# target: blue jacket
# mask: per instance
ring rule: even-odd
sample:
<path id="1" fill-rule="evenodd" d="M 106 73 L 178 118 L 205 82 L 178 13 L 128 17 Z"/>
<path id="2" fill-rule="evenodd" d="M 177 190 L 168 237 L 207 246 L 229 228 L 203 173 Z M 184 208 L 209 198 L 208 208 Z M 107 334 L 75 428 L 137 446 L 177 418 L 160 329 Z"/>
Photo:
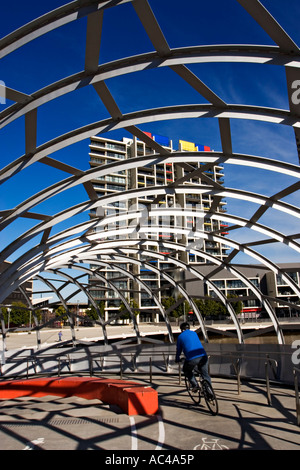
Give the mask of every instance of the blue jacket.
<path id="1" fill-rule="evenodd" d="M 175 361 L 179 363 L 180 355 L 183 352 L 187 361 L 202 356 L 206 356 L 206 353 L 198 336 L 196 332 L 189 330 L 185 330 L 178 336 L 177 343 L 176 357 Z"/>

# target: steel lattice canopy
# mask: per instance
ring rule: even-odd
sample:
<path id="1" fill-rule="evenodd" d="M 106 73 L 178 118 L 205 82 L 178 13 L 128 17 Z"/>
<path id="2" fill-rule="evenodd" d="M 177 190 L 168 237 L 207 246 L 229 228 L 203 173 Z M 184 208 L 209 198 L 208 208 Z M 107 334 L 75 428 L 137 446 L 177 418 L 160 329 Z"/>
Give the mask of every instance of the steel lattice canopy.
<path id="1" fill-rule="evenodd" d="M 180 195 L 192 193 L 227 199 L 229 212 L 220 214 L 214 204 L 208 212 L 199 210 L 189 213 L 178 208 L 152 207 L 147 216 L 189 216 L 227 221 L 229 237 L 217 232 L 193 231 L 195 239 L 216 241 L 232 250 L 225 262 L 197 247 L 189 247 L 189 251 L 201 256 L 214 266 L 227 270 L 235 277 L 243 281 L 264 306 L 273 324 L 279 343 L 283 343 L 284 339 L 276 314 L 268 298 L 241 273 L 235 260 L 241 253 L 281 276 L 296 297 L 300 298 L 300 287 L 279 267 L 275 256 L 279 246 L 284 246 L 291 254 L 292 259 L 299 260 L 299 234 L 293 227 L 297 226 L 300 213 L 297 197 L 300 186 L 298 153 L 300 118 L 298 97 L 300 57 L 298 46 L 259 0 L 237 0 L 230 5 L 240 14 L 241 25 L 248 20 L 259 36 L 267 38 L 267 45 L 227 43 L 225 18 L 222 43 L 206 45 L 199 26 L 194 44 L 171 47 L 182 39 L 180 27 L 176 29 L 176 42 L 162 11 L 164 7 L 154 0 L 86 1 L 75 0 L 31 21 L 0 40 L 0 58 L 10 69 L 0 84 L 0 134 L 5 135 L 2 147 L 4 166 L 0 172 L 0 179 L 7 199 L 19 187 L 24 187 L 24 194 L 14 207 L 4 202 L 0 222 L 5 241 L 1 253 L 1 263 L 8 261 L 8 266 L 0 274 L 0 300 L 3 306 L 6 298 L 30 279 L 38 279 L 54 292 L 68 311 L 67 302 L 72 296 L 66 297 L 47 274 L 55 274 L 64 280 L 64 286 L 71 286 L 85 294 L 97 310 L 97 306 L 82 280 L 84 275 L 91 274 L 89 263 L 100 266 L 93 274 L 121 298 L 133 318 L 136 334 L 139 339 L 139 329 L 133 312 L 123 293 L 104 277 L 101 269 L 107 265 L 138 284 L 140 288 L 153 297 L 158 310 L 166 322 L 171 342 L 174 338 L 167 314 L 157 297 L 140 277 L 119 266 L 121 262 L 142 265 L 155 272 L 155 267 L 147 261 L 156 257 L 173 264 L 174 269 L 185 270 L 211 286 L 220 302 L 226 306 L 236 328 L 239 341 L 243 343 L 243 334 L 233 308 L 209 277 L 171 256 L 159 254 L 160 250 L 185 251 L 186 246 L 165 241 L 152 242 L 158 251 L 147 251 L 150 234 L 161 232 L 163 227 L 145 224 L 143 210 L 88 220 L 88 212 L 112 203 L 155 194 L 157 198 L 170 194 Z M 26 87 L 15 90 L 16 77 L 11 68 L 23 57 L 33 59 L 39 40 L 44 46 L 63 38 L 63 45 L 74 40 L 80 26 L 83 31 L 76 72 L 53 81 L 30 93 Z M 254 84 L 259 66 L 273 79 L 280 74 L 280 100 L 289 104 L 286 109 L 266 105 L 265 99 L 257 105 L 231 103 L 217 90 L 205 83 L 215 65 L 214 74 L 226 90 L 231 78 L 221 71 L 223 66 L 246 67 Z M 95 179 L 134 168 L 153 165 L 159 163 L 183 164 L 187 170 L 184 176 L 164 186 L 130 189 L 121 193 L 99 197 L 92 184 Z M 156 153 L 87 169 L 87 157 L 73 158 L 71 149 L 95 135 L 113 136 L 121 132 L 132 135 L 152 148 Z M 154 129 L 179 128 L 182 122 L 191 122 L 200 134 L 212 125 L 217 149 L 213 151 L 169 151 L 146 134 L 147 126 Z M 226 165 L 226 177 L 223 185 L 207 180 L 196 186 L 188 183 L 195 171 L 189 163 Z M 85 93 L 75 118 L 69 116 L 68 125 L 81 123 L 46 140 L 41 129 L 57 130 L 54 117 L 69 109 L 70 100 L 77 100 L 80 92 Z M 123 26 L 128 25 L 129 37 L 137 24 L 137 52 L 122 55 L 127 42 L 118 37 L 116 50 L 110 59 L 112 26 L 120 27 L 123 14 Z M 199 3 L 204 10 L 207 2 L 194 0 L 182 6 L 182 2 L 168 2 L 170 19 L 180 9 L 180 22 L 184 30 L 199 11 Z M 267 126 L 270 138 L 264 155 L 252 155 L 252 130 L 257 131 L 260 125 Z M 201 314 L 186 290 L 168 274 L 157 272 L 189 302 L 198 318 L 204 337 L 209 340 Z M 270 143 L 280 128 L 284 128 L 289 141 L 289 148 L 279 154 Z M 164 93 L 153 96 L 148 91 L 150 80 L 159 90 L 163 76 L 171 80 L 163 87 Z M 238 149 L 235 129 L 246 129 L 243 148 L 250 148 L 246 153 Z M 43 71 L 29 64 L 29 81 L 34 87 Z M 142 105 L 148 94 L 149 105 L 142 108 L 134 95 L 137 82 L 143 90 Z M 126 221 L 127 225 L 115 230 L 103 230 L 100 235 L 92 230 Z M 83 108 L 92 105 L 97 109 L 95 121 L 87 120 Z M 10 158 L 10 149 L 5 139 L 10 128 L 17 142 L 11 141 L 12 154 L 18 152 L 18 158 Z M 107 341 L 106 324 L 99 312 L 99 322 Z M 186 227 L 176 227 L 176 232 L 188 236 Z M 247 179 L 254 175 L 260 183 L 251 185 Z M 276 184 L 264 187 L 265 175 Z M 23 139 L 25 152 L 22 156 L 18 143 Z M 232 187 L 226 185 L 227 173 L 239 178 L 229 177 Z M 80 199 L 72 200 L 72 191 L 78 191 Z M 139 229 L 131 224 L 132 220 L 142 221 Z M 240 237 L 239 229 L 247 230 L 247 237 Z M 35 180 L 40 170 L 42 176 L 38 185 Z M 28 296 L 28 307 L 36 312 Z M 201 166 L 196 176 L 204 176 Z M 146 258 L 142 262 L 136 258 L 139 254 Z M 170 233 L 175 227 L 167 226 L 165 230 Z M 2 335 L 7 334 L 2 320 Z M 280 215 L 280 224 L 272 224 Z M 242 128 L 236 128 L 236 123 L 244 123 Z M 268 248 L 266 255 L 260 248 Z"/>

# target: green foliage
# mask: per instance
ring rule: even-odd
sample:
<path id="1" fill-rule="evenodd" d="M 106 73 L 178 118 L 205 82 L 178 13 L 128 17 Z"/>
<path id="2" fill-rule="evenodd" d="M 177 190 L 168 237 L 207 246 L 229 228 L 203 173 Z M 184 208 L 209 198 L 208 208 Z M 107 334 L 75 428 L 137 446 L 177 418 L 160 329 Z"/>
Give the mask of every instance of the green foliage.
<path id="1" fill-rule="evenodd" d="M 30 317 L 30 312 L 25 304 L 21 302 L 14 302 L 13 301 L 12 306 L 10 313 L 10 325 L 13 326 L 29 325 Z"/>
<path id="2" fill-rule="evenodd" d="M 5 324 L 7 325 L 8 323 L 8 312 L 7 308 L 3 307 L 2 306 L 1 310 Z"/>
<path id="3" fill-rule="evenodd" d="M 66 321 L 68 318 L 66 311 L 66 310 L 61 304 L 55 311 L 55 315 L 62 321 Z"/>
<path id="4" fill-rule="evenodd" d="M 212 316 L 225 315 L 227 314 L 225 306 L 219 302 L 209 297 L 208 297 L 203 300 L 204 299 L 194 299 L 195 303 L 197 306 L 203 317 L 208 316 Z"/>
<path id="5" fill-rule="evenodd" d="M 183 302 L 170 312 L 170 316 L 176 318 L 177 318 L 184 315 L 185 312 L 187 314 L 190 309 L 190 305 L 187 301 L 183 301 Z M 167 310 L 173 305 L 177 302 L 174 297 L 166 297 L 162 298 L 162 304 L 166 311 Z M 180 300 L 183 297 L 179 297 Z"/>
<path id="6" fill-rule="evenodd" d="M 126 299 L 128 303 L 133 311 L 133 313 L 137 316 L 140 312 L 139 306 L 137 302 L 133 299 Z M 130 319 L 131 317 L 131 316 L 126 307 L 124 303 L 122 302 L 119 308 L 120 313 L 122 313 L 121 317 L 119 318 L 124 319 Z"/>
<path id="7" fill-rule="evenodd" d="M 99 315 L 96 309 L 92 304 L 90 308 L 85 310 L 86 315 L 91 319 L 96 321 L 99 320 Z M 103 319 L 105 315 L 105 301 L 100 301 L 98 305 L 98 307 L 100 314 L 100 315 Z"/>
<path id="8" fill-rule="evenodd" d="M 226 308 L 221 302 L 214 299 L 210 297 L 206 297 L 205 299 L 193 299 L 203 317 L 209 316 L 230 315 Z M 185 301 L 175 309 L 170 312 L 170 316 L 177 318 L 181 317 L 185 314 L 187 315 L 191 308 L 188 302 Z M 237 314 L 241 313 L 243 305 L 236 295 L 229 295 L 227 299 L 237 298 L 237 302 L 231 302 L 231 304 L 236 313 Z M 163 297 L 162 300 L 162 304 L 166 310 L 176 303 L 175 298 L 171 297 Z"/>
<path id="9" fill-rule="evenodd" d="M 234 302 L 231 302 L 231 304 L 236 314 L 240 314 L 242 312 L 243 306 L 243 302 L 240 300 L 239 300 L 238 296 L 233 294 L 230 294 L 226 297 L 229 299 L 235 298 L 238 300 Z"/>

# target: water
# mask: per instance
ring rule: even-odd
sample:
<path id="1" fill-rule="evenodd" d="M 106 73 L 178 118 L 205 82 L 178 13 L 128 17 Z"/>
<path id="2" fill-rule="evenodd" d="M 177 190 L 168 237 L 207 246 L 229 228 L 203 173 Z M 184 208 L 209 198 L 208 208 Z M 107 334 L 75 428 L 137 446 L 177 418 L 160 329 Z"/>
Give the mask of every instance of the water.
<path id="1" fill-rule="evenodd" d="M 264 334 L 264 335 L 247 338 L 245 340 L 245 344 L 278 344 L 277 337 L 275 334 Z M 237 338 L 235 338 L 218 335 L 210 336 L 209 334 L 209 343 L 228 344 L 238 344 L 239 342 Z M 296 331 L 292 332 L 283 332 L 285 341 L 285 344 L 290 345 L 296 340 L 300 341 L 300 331 Z"/>

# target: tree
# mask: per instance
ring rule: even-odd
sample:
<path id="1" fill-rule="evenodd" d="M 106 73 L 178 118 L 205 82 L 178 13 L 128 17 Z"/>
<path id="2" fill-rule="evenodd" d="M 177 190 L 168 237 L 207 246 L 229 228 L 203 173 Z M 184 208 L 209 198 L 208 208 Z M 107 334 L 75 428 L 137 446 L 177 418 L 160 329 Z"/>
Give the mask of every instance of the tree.
<path id="1" fill-rule="evenodd" d="M 196 304 L 203 317 L 208 316 L 215 316 L 222 315 L 229 316 L 229 313 L 224 304 L 219 301 L 217 301 L 210 297 L 206 297 L 205 299 L 193 299 Z M 233 302 L 230 302 L 236 314 L 241 313 L 243 307 L 243 303 L 239 299 L 237 295 L 232 294 L 228 294 L 227 298 L 230 299 L 236 298 L 237 300 Z"/>
<path id="2" fill-rule="evenodd" d="M 55 311 L 55 315 L 63 322 L 67 320 L 68 318 L 66 310 L 61 304 Z"/>
<path id="3" fill-rule="evenodd" d="M 136 317 L 140 312 L 139 307 L 139 306 L 137 302 L 133 299 L 126 299 L 127 303 L 128 303 L 132 310 Z M 119 317 L 122 319 L 127 319 L 131 318 L 131 316 L 124 303 L 122 302 L 119 308 L 119 312 L 123 314 Z"/>
<path id="4" fill-rule="evenodd" d="M 30 312 L 25 304 L 21 302 L 13 302 L 10 314 L 10 324 L 15 326 L 28 325 L 30 320 Z"/>
<path id="5" fill-rule="evenodd" d="M 2 315 L 6 326 L 7 325 L 8 327 L 8 311 L 6 307 L 2 307 L 1 309 Z"/>
<path id="6" fill-rule="evenodd" d="M 234 302 L 231 302 L 231 304 L 236 314 L 240 314 L 242 311 L 243 307 L 243 303 L 236 294 L 230 294 L 226 297 L 229 299 L 235 298 L 238 299 Z"/>
<path id="7" fill-rule="evenodd" d="M 90 308 L 85 310 L 86 315 L 91 319 L 96 321 L 99 320 L 99 315 L 96 309 L 92 304 Z M 99 312 L 101 317 L 104 318 L 105 316 L 105 301 L 100 301 L 98 305 Z"/>
<path id="8" fill-rule="evenodd" d="M 203 299 L 193 299 L 196 304 L 203 317 L 207 316 L 211 316 L 226 315 L 226 309 L 224 305 L 210 297 L 206 297 L 203 301 Z"/>
<path id="9" fill-rule="evenodd" d="M 176 318 L 182 316 L 189 311 L 190 307 L 188 302 L 184 300 L 183 302 L 174 309 L 170 311 L 170 316 Z M 177 302 L 176 301 L 175 298 L 170 296 L 171 297 L 163 297 L 161 300 L 163 307 L 167 310 L 173 305 Z M 183 299 L 183 297 L 179 295 L 178 300 Z"/>
<path id="10" fill-rule="evenodd" d="M 161 300 L 161 302 L 165 310 L 168 310 L 171 306 L 175 304 L 175 298 L 171 297 L 163 297 Z M 170 312 L 170 315 L 173 316 L 172 313 L 173 315 L 174 310 Z"/>

